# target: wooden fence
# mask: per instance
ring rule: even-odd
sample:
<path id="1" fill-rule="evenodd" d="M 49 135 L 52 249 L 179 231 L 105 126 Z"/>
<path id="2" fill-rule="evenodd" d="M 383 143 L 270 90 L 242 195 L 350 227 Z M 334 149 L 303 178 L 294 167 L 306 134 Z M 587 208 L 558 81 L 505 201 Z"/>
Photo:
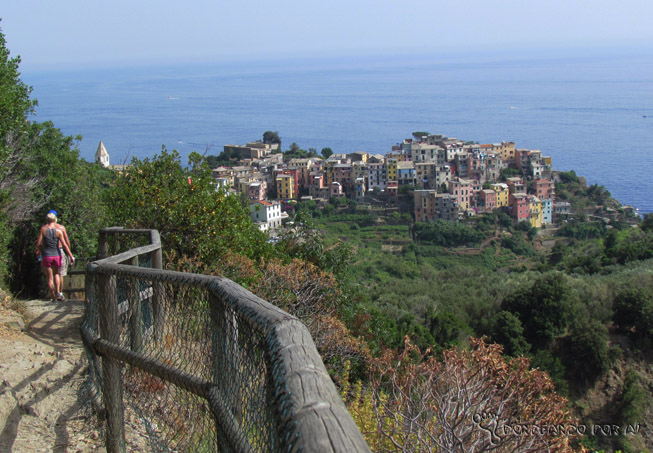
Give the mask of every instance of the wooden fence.
<path id="1" fill-rule="evenodd" d="M 91 365 L 91 380 L 101 394 L 107 419 L 106 440 L 108 452 L 125 451 L 125 396 L 138 404 L 147 426 L 156 426 L 151 432 L 166 442 L 160 449 L 179 450 L 349 452 L 370 450 L 342 401 L 323 364 L 307 329 L 299 320 L 225 278 L 162 270 L 160 235 L 156 230 L 131 230 L 114 227 L 100 230 L 99 259 L 87 265 L 85 286 L 88 303 L 82 333 Z M 111 256 L 108 249 L 109 238 L 143 236 L 148 243 Z"/>

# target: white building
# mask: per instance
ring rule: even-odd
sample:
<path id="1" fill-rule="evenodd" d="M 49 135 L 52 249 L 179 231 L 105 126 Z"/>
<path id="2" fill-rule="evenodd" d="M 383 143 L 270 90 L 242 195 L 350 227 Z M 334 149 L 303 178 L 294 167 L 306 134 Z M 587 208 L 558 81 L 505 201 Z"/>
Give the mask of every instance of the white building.
<path id="1" fill-rule="evenodd" d="M 281 205 L 279 202 L 257 201 L 250 204 L 250 214 L 251 218 L 257 225 L 261 231 L 265 231 L 274 230 L 280 227 L 282 219 Z"/>
<path id="2" fill-rule="evenodd" d="M 100 141 L 96 152 L 95 157 L 96 163 L 98 163 L 103 167 L 107 168 L 110 166 L 110 162 L 109 155 L 102 141 Z"/>

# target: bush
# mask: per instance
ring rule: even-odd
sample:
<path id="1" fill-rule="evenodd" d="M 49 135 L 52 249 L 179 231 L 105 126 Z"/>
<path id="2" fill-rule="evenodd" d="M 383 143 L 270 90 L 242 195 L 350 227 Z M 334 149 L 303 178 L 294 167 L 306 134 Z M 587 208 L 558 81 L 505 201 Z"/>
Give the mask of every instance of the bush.
<path id="1" fill-rule="evenodd" d="M 164 249 L 179 256 L 190 256 L 200 261 L 208 270 L 228 250 L 252 258 L 257 258 L 270 252 L 271 248 L 266 243 L 266 235 L 258 230 L 238 197 L 216 190 L 210 169 L 205 165 L 200 163 L 201 157 L 195 153 L 189 155 L 190 167 L 182 167 L 179 154 L 174 150 L 170 153 L 163 149 L 161 154 L 144 160 L 133 159 L 131 167 L 118 178 L 110 191 L 109 199 L 114 224 L 135 228 L 157 228 L 161 234 Z"/>
<path id="2" fill-rule="evenodd" d="M 587 222 L 578 221 L 566 224 L 559 230 L 559 234 L 572 238 L 581 240 L 601 238 L 605 230 L 605 229 L 602 223 L 597 221 Z"/>
<path id="3" fill-rule="evenodd" d="M 647 386 L 640 375 L 635 370 L 628 370 L 624 382 L 624 389 L 621 402 L 620 413 L 621 425 L 640 423 L 645 419 L 646 413 L 651 403 L 651 397 L 648 391 Z"/>
<path id="4" fill-rule="evenodd" d="M 535 251 L 532 246 L 528 243 L 519 235 L 516 234 L 511 236 L 502 238 L 502 246 L 510 250 L 517 255 L 524 256 L 531 256 L 535 254 Z"/>
<path id="5" fill-rule="evenodd" d="M 624 289 L 615 296 L 613 322 L 619 327 L 621 331 L 627 333 L 635 342 L 638 347 L 645 349 L 653 344 L 653 290 L 649 280 L 649 284 L 641 287 L 629 287 Z"/>
<path id="6" fill-rule="evenodd" d="M 475 245 L 481 242 L 484 237 L 483 233 L 472 228 L 466 225 L 455 222 L 440 220 L 430 223 L 416 223 L 414 227 L 415 236 L 417 241 L 429 243 L 434 245 L 447 246 Z"/>
<path id="7" fill-rule="evenodd" d="M 564 343 L 564 350 L 565 364 L 569 374 L 574 381 L 583 384 L 590 385 L 605 374 L 610 367 L 611 363 L 608 342 L 608 332 L 606 327 L 598 321 L 590 320 L 573 326 L 568 337 Z"/>
<path id="8" fill-rule="evenodd" d="M 505 298 L 501 305 L 501 309 L 516 315 L 524 326 L 526 339 L 532 344 L 542 345 L 549 342 L 567 326 L 570 308 L 569 301 L 569 290 L 564 275 L 553 271 L 540 277 L 529 287 L 522 287 Z"/>
<path id="9" fill-rule="evenodd" d="M 521 322 L 517 316 L 507 311 L 501 311 L 497 317 L 493 327 L 493 331 L 491 336 L 492 340 L 502 345 L 506 354 L 513 356 L 518 356 L 527 354 L 530 349 L 530 345 L 526 340 L 524 336 L 524 330 Z"/>

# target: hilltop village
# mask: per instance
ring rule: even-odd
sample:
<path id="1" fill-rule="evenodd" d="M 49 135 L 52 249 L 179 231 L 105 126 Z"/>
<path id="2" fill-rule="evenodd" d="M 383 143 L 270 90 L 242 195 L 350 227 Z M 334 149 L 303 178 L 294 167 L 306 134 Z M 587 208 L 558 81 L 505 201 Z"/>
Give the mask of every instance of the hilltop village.
<path id="1" fill-rule="evenodd" d="M 324 158 L 284 158 L 276 143 L 252 142 L 245 145 L 224 145 L 225 154 L 236 157 L 235 166 L 220 166 L 212 170 L 218 187 L 227 187 L 246 196 L 250 201 L 251 216 L 262 230 L 273 230 L 279 226 L 294 202 L 301 200 L 315 200 L 323 203 L 332 198 L 346 198 L 357 202 L 394 203 L 405 190 L 413 190 L 415 221 L 428 222 L 440 219 L 454 221 L 503 207 L 517 222 L 527 220 L 534 227 L 539 228 L 552 222 L 555 215 L 567 215 L 570 211 L 570 203 L 555 200 L 555 185 L 551 159 L 538 150 L 518 149 L 513 141 L 493 144 L 479 144 L 439 135 L 415 133 L 413 139 L 405 139 L 385 155 L 356 152 L 348 154 L 331 154 Z"/>
<path id="2" fill-rule="evenodd" d="M 402 194 L 412 193 L 415 222 L 431 222 L 437 220 L 457 221 L 497 209 L 507 212 L 515 222 L 528 221 L 533 228 L 542 228 L 559 218 L 566 218 L 572 213 L 569 201 L 556 200 L 555 185 L 559 180 L 559 173 L 552 170 L 552 159 L 538 150 L 517 148 L 514 142 L 482 144 L 434 134 L 415 132 L 412 137 L 393 146 L 391 151 L 385 155 L 357 151 L 349 154 L 334 154 L 330 149 L 320 157 L 313 149 L 310 154 L 293 144 L 296 150 L 313 157 L 294 158 L 292 152 L 282 153 L 278 143 L 255 141 L 242 145 L 224 145 L 224 152 L 212 161 L 221 163 L 212 170 L 217 189 L 225 189 L 239 194 L 249 202 L 251 218 L 263 232 L 279 229 L 298 201 L 315 200 L 320 207 L 335 199 L 343 199 L 383 206 L 397 205 Z M 110 165 L 107 151 L 101 141 L 96 154 L 96 161 L 106 167 L 122 170 Z"/>

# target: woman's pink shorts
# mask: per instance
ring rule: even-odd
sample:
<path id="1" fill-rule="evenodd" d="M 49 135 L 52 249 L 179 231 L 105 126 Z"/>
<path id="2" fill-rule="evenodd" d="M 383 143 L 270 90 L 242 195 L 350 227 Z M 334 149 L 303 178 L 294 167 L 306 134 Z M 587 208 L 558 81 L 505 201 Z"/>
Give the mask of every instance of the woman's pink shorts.
<path id="1" fill-rule="evenodd" d="M 59 256 L 45 257 L 45 255 L 42 259 L 41 263 L 42 267 L 46 268 L 55 267 L 60 267 L 61 265 L 61 257 Z"/>

